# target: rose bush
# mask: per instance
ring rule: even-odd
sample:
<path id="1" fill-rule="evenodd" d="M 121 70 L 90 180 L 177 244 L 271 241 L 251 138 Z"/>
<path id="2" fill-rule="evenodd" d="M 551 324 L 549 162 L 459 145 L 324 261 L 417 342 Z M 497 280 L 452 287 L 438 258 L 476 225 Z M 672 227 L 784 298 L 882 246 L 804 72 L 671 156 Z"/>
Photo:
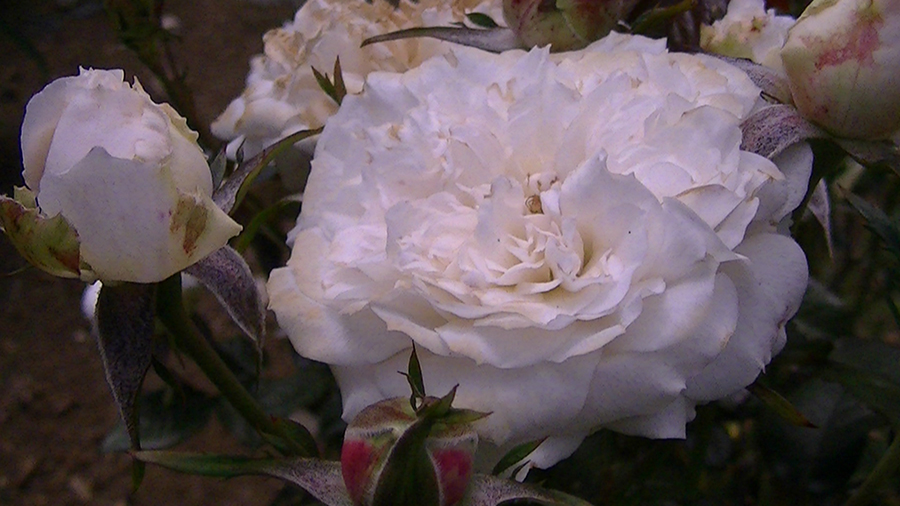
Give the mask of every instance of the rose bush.
<path id="1" fill-rule="evenodd" d="M 804 253 L 779 227 L 803 198 L 813 158 L 806 144 L 793 145 L 773 162 L 741 149 L 741 120 L 762 104 L 760 92 L 741 71 L 712 57 L 666 53 L 664 41 L 614 34 L 581 51 L 550 55 L 545 48 L 491 55 L 462 47 L 404 74 L 372 73 L 361 96 L 348 97 L 319 139 L 300 218 L 291 234 L 293 253 L 286 267 L 272 271 L 269 283 L 270 304 L 299 354 L 331 364 L 342 393 L 346 420 L 377 401 L 408 394 L 407 382 L 400 374 L 415 342 L 428 391 L 443 392 L 459 384 L 456 406 L 493 413 L 476 424 L 482 438 L 501 448 L 550 435 L 531 459 L 545 467 L 570 454 L 587 434 L 601 427 L 653 437 L 682 437 L 697 404 L 726 396 L 748 385 L 785 342 L 784 325 L 797 308 L 807 283 Z"/>
<path id="2" fill-rule="evenodd" d="M 803 115 L 838 136 L 867 139 L 885 138 L 900 129 L 900 3 L 890 0 L 816 0 L 809 5 L 790 32 L 781 54 L 795 104 Z"/>
<path id="3" fill-rule="evenodd" d="M 371 2 L 336 0 L 308 0 L 296 14 L 294 20 L 277 29 L 269 31 L 264 37 L 264 54 L 253 58 L 243 94 L 231 102 L 212 125 L 213 134 L 230 142 L 229 153 L 233 156 L 239 146 L 243 146 L 245 156 L 251 156 L 280 138 L 303 129 L 320 127 L 337 109 L 337 104 L 320 89 L 311 68 L 331 73 L 336 58 L 340 57 L 344 79 L 349 93 L 358 93 L 367 74 L 376 70 L 403 71 L 414 67 L 434 55 L 449 50 L 450 44 L 426 38 L 390 42 L 359 48 L 364 39 L 401 29 L 422 26 L 439 26 L 466 21 L 465 13 L 483 12 L 502 22 L 501 0 L 423 0 L 415 3 L 405 0 L 395 9 L 385 0 Z"/>
<path id="4" fill-rule="evenodd" d="M 788 31 L 796 21 L 790 16 L 777 14 L 775 9 L 766 10 L 764 0 L 734 0 L 729 3 L 726 16 L 710 25 L 701 25 L 700 36 L 701 49 L 714 53 L 737 58 L 744 58 L 779 71 L 784 72 L 780 51 L 786 40 Z"/>
<path id="5" fill-rule="evenodd" d="M 80 277 L 87 280 L 126 281 L 147 283 L 160 281 L 190 265 L 226 244 L 242 228 L 211 202 L 212 178 L 203 153 L 196 142 L 197 135 L 170 106 L 153 102 L 136 81 L 133 86 L 123 81 L 124 73 L 120 70 L 82 70 L 78 76 L 57 79 L 32 98 L 27 105 L 21 136 L 25 183 L 35 195 L 41 212 L 47 216 L 62 215 L 78 235 L 80 258 Z"/>

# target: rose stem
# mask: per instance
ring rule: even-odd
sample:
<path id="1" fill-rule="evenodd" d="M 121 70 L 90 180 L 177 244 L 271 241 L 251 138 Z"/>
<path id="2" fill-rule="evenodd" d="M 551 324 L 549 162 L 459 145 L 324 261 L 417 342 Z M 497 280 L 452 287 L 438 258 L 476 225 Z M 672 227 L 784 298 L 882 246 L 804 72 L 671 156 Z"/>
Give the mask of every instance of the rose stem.
<path id="1" fill-rule="evenodd" d="M 259 433 L 279 436 L 289 447 L 291 453 L 299 456 L 310 457 L 309 452 L 302 447 L 264 411 L 236 377 L 206 339 L 199 335 L 184 308 L 182 300 L 181 279 L 180 274 L 175 274 L 159 284 L 157 312 L 160 319 L 172 335 L 179 348 L 189 355 L 230 403 Z"/>
<path id="2" fill-rule="evenodd" d="M 882 484 L 896 473 L 900 466 L 900 432 L 896 431 L 892 442 L 888 449 L 876 466 L 857 491 L 845 504 L 845 506 L 862 506 L 870 503 L 874 500 L 874 496 Z"/>

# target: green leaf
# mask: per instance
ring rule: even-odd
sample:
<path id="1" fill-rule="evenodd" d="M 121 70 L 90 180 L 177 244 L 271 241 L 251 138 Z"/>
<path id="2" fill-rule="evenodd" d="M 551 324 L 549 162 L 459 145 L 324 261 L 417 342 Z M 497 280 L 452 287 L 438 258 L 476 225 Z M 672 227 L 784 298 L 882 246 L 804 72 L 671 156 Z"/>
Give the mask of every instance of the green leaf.
<path id="1" fill-rule="evenodd" d="M 493 18 L 486 14 L 477 12 L 471 12 L 466 14 L 466 18 L 473 24 L 478 27 L 483 28 L 498 28 L 499 26 L 494 20 Z"/>
<path id="2" fill-rule="evenodd" d="M 242 456 L 211 455 L 164 451 L 137 451 L 132 453 L 133 457 L 139 461 L 159 465 L 168 469 L 187 474 L 223 478 L 229 478 L 246 475 L 260 474 L 265 460 L 258 460 Z"/>
<path id="3" fill-rule="evenodd" d="M 224 478 L 248 475 L 263 475 L 279 478 L 302 488 L 328 506 L 354 506 L 344 486 L 339 462 L 305 458 L 289 459 L 254 459 L 238 456 L 206 455 L 185 453 L 144 451 L 132 453 L 134 457 L 140 461 L 159 465 L 182 473 Z"/>
<path id="4" fill-rule="evenodd" d="M 230 213 L 240 204 L 247 192 L 251 183 L 255 178 L 279 153 L 300 141 L 321 133 L 322 128 L 303 130 L 290 135 L 269 146 L 249 160 L 243 161 L 234 172 L 213 194 L 213 200 L 225 213 Z"/>
<path id="5" fill-rule="evenodd" d="M 97 304 L 98 343 L 107 381 L 119 410 L 132 449 L 140 449 L 140 440 L 136 408 L 136 401 L 144 379 L 152 361 L 152 338 L 155 326 L 156 284 L 119 283 L 102 285 Z"/>
<path id="6" fill-rule="evenodd" d="M 225 175 L 227 167 L 227 158 L 223 147 L 217 154 L 210 164 L 210 169 L 212 180 L 212 187 L 215 191 L 221 184 Z"/>
<path id="7" fill-rule="evenodd" d="M 889 141 L 869 141 L 850 139 L 835 139 L 835 141 L 849 156 L 862 165 L 866 167 L 874 167 L 883 166 L 893 171 L 895 174 L 900 175 L 900 151 L 898 151 L 898 147 Z"/>
<path id="8" fill-rule="evenodd" d="M 44 271 L 56 276 L 71 278 L 79 278 L 83 268 L 87 267 L 82 261 L 80 254 L 80 243 L 75 230 L 61 214 L 47 219 L 36 206 L 34 193 L 25 188 L 15 188 L 15 199 L 0 195 L 0 226 L 21 256 L 33 265 Z"/>
<path id="9" fill-rule="evenodd" d="M 294 448 L 299 446 L 309 455 L 319 455 L 318 445 L 307 428 L 300 424 L 289 419 L 273 417 L 273 422 L 282 434 L 277 434 L 261 433 L 264 439 L 278 449 L 283 453 L 288 454 L 292 453 Z M 287 442 L 285 436 L 290 439 Z"/>
<path id="10" fill-rule="evenodd" d="M 139 451 L 132 454 L 140 462 L 152 463 L 183 473 L 213 477 L 226 478 L 248 475 L 263 475 L 275 477 L 299 486 L 328 506 L 353 506 L 344 486 L 339 462 L 305 458 L 291 459 L 255 459 L 238 456 L 208 455 L 160 451 Z M 497 506 L 507 501 L 530 502 L 545 506 L 592 506 L 587 501 L 560 492 L 490 476 L 474 475 L 468 493 L 459 506 Z M 427 505 L 422 495 L 407 504 Z M 404 504 L 399 496 L 396 500 L 384 503 L 398 506 Z"/>
<path id="11" fill-rule="evenodd" d="M 496 506 L 509 501 L 534 503 L 545 506 L 592 506 L 588 501 L 557 491 L 545 489 L 532 485 L 485 475 L 475 475 L 472 480 L 467 497 L 461 502 L 459 506 Z"/>
<path id="12" fill-rule="evenodd" d="M 546 438 L 521 444 L 515 447 L 504 455 L 494 467 L 491 474 L 496 476 L 501 474 L 516 464 L 522 461 L 542 444 Z"/>
<path id="13" fill-rule="evenodd" d="M 866 226 L 881 239 L 887 249 L 893 254 L 895 258 L 900 259 L 900 227 L 898 227 L 898 223 L 888 217 L 883 211 L 859 197 L 848 192 L 845 196 L 848 202 L 866 221 Z"/>
<path id="14" fill-rule="evenodd" d="M 494 28 L 488 29 L 461 27 L 419 27 L 396 31 L 366 39 L 361 47 L 377 43 L 414 38 L 427 37 L 477 48 L 490 52 L 497 53 L 512 49 L 520 49 L 521 45 L 512 29 L 506 28 Z"/>
<path id="15" fill-rule="evenodd" d="M 336 388 L 328 368 L 317 364 L 301 368 L 296 373 L 284 378 L 264 378 L 260 380 L 254 392 L 255 397 L 264 411 L 276 417 L 287 417 L 300 408 L 310 408 L 323 402 L 332 392 L 331 388 Z M 250 447 L 258 447 L 262 441 L 254 428 L 228 403 L 223 400 L 217 407 L 216 413 L 223 426 L 244 444 Z M 271 443 L 283 444 L 283 441 L 266 439 Z M 312 438 L 300 435 L 305 442 Z M 339 412 L 336 416 L 340 421 Z M 246 343 L 246 339 L 239 342 Z"/>
<path id="16" fill-rule="evenodd" d="M 786 399 L 778 393 L 761 384 L 757 381 L 746 388 L 755 396 L 787 422 L 798 427 L 803 427 L 816 428 L 816 426 L 811 422 L 795 407 Z"/>
<path id="17" fill-rule="evenodd" d="M 838 382 L 846 388 L 849 393 L 873 410 L 885 416 L 895 428 L 900 429 L 900 350 L 878 341 L 865 341 L 857 339 L 848 338 L 839 340 L 829 358 L 831 363 L 824 373 L 826 378 Z"/>
<path id="18" fill-rule="evenodd" d="M 184 441 L 205 427 L 212 413 L 215 401 L 204 394 L 182 384 L 182 396 L 168 389 L 157 390 L 142 396 L 138 403 L 140 407 L 139 426 L 141 448 L 151 450 L 166 449 Z M 101 446 L 103 452 L 114 452 L 128 450 L 130 446 L 127 432 L 123 424 L 120 424 L 106 436 Z"/>
<path id="19" fill-rule="evenodd" d="M 759 442 L 771 470 L 775 471 L 783 481 L 792 483 L 797 490 L 814 491 L 819 494 L 835 492 L 844 487 L 857 468 L 871 430 L 883 424 L 878 417 L 859 402 L 839 384 L 818 379 L 813 379 L 803 383 L 786 397 L 812 422 L 820 428 L 814 429 L 789 425 L 771 411 L 763 411 L 759 419 Z"/>
<path id="20" fill-rule="evenodd" d="M 843 337 L 852 333 L 852 314 L 838 295 L 834 293 L 826 286 L 814 279 L 811 278 L 797 316 L 791 321 L 801 334 L 814 342 L 820 343 L 825 349 L 825 355 L 830 352 L 830 342 Z"/>
<path id="21" fill-rule="evenodd" d="M 265 322 L 265 309 L 255 277 L 244 259 L 232 248 L 225 246 L 186 268 L 185 272 L 193 276 L 211 292 L 226 310 L 231 318 L 257 346 L 257 353 L 261 361 Z"/>
<path id="22" fill-rule="evenodd" d="M 238 253 L 243 253 L 253 240 L 263 226 L 275 221 L 277 217 L 285 211 L 289 211 L 291 215 L 296 216 L 299 210 L 300 200 L 294 197 L 289 197 L 279 201 L 267 208 L 256 214 L 247 225 L 245 225 L 239 236 L 233 240 L 232 246 Z"/>

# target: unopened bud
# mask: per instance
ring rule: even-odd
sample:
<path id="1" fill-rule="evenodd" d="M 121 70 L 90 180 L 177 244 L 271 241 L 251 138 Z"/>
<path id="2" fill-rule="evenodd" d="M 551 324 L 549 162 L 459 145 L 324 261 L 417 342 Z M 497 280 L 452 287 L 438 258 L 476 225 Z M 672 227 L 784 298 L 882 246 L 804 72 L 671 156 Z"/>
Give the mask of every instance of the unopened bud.
<path id="1" fill-rule="evenodd" d="M 895 0 L 816 0 L 811 3 L 789 32 L 787 41 L 781 52 L 785 70 L 789 77 L 792 96 L 799 111 L 810 120 L 841 137 L 868 139 L 885 138 L 900 127 L 900 3 Z"/>
<path id="2" fill-rule="evenodd" d="M 513 29 L 522 45 L 529 47 L 551 45 L 552 51 L 564 51 L 580 49 L 608 34 L 620 20 L 624 19 L 639 0 L 504 0 L 503 5 L 504 18 L 508 26 Z"/>
<path id="3" fill-rule="evenodd" d="M 452 506 L 464 498 L 473 470 L 473 457 L 477 444 L 477 435 L 465 418 L 437 420 L 423 418 L 413 410 L 407 398 L 393 398 L 378 403 L 364 409 L 349 426 L 345 433 L 341 457 L 343 480 L 355 505 L 370 506 L 414 504 L 425 506 Z"/>

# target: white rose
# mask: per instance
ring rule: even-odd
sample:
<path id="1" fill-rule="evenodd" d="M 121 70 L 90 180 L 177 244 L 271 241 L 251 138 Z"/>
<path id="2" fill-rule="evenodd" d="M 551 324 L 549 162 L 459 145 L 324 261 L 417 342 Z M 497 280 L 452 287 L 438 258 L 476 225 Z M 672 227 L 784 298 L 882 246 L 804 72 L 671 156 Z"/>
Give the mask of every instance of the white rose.
<path id="1" fill-rule="evenodd" d="M 226 244 L 242 228 L 211 202 L 212 179 L 205 157 L 196 142 L 197 134 L 189 129 L 185 120 L 166 104 L 155 104 L 136 81 L 133 87 L 123 81 L 124 73 L 120 70 L 82 70 L 78 76 L 57 79 L 29 100 L 22 128 L 22 145 L 25 183 L 36 195 L 41 210 L 46 216 L 62 215 L 78 233 L 83 279 L 98 278 L 105 281 L 158 282 L 183 269 Z"/>
<path id="2" fill-rule="evenodd" d="M 349 97 L 319 139 L 288 266 L 272 271 L 269 283 L 270 304 L 299 354 L 331 364 L 343 395 L 345 419 L 381 399 L 409 394 L 406 380 L 399 374 L 416 342 L 428 392 L 440 395 L 459 383 L 455 405 L 493 413 L 477 425 L 481 436 L 502 448 L 551 435 L 533 457 L 538 465 L 547 466 L 570 454 L 586 435 L 601 427 L 653 437 L 682 437 L 696 404 L 725 396 L 747 386 L 785 342 L 784 326 L 799 304 L 808 276 L 804 255 L 796 243 L 776 229 L 803 196 L 811 169 L 812 154 L 807 145 L 792 146 L 776 162 L 740 150 L 742 119 L 762 103 L 757 89 L 741 71 L 711 57 L 665 53 L 665 42 L 614 34 L 581 51 L 550 56 L 545 48 L 491 55 L 462 47 L 404 74 L 372 73 L 361 96 Z"/>
<path id="3" fill-rule="evenodd" d="M 343 76 L 349 93 L 359 93 L 366 75 L 379 69 L 400 72 L 415 67 L 432 56 L 448 51 L 452 44 L 428 38 L 420 38 L 376 44 L 359 48 L 364 39 L 402 29 L 423 26 L 444 26 L 465 21 L 467 12 L 485 12 L 498 22 L 502 20 L 502 0 L 422 0 L 418 2 L 401 1 L 396 10 L 386 1 L 308 0 L 297 13 L 293 21 L 264 35 L 264 55 L 253 57 L 245 89 L 211 125 L 215 136 L 231 141 L 228 152 L 232 154 L 242 145 L 245 156 L 251 156 L 275 141 L 297 131 L 320 127 L 337 109 L 337 104 L 320 89 L 311 68 L 331 74 L 336 58 L 340 57 Z"/>
<path id="4" fill-rule="evenodd" d="M 784 73 L 780 51 L 786 40 L 788 31 L 793 25 L 795 21 L 791 16 L 777 15 L 775 9 L 766 10 L 764 0 L 732 0 L 724 17 L 711 25 L 701 25 L 700 34 L 700 47 L 706 51 L 732 57 L 749 59 L 754 62 Z"/>
<path id="5" fill-rule="evenodd" d="M 900 2 L 893 0 L 817 0 L 810 4 L 790 31 L 788 39 L 781 53 L 795 104 L 802 114 L 838 136 L 865 139 L 886 138 L 900 129 Z"/>

